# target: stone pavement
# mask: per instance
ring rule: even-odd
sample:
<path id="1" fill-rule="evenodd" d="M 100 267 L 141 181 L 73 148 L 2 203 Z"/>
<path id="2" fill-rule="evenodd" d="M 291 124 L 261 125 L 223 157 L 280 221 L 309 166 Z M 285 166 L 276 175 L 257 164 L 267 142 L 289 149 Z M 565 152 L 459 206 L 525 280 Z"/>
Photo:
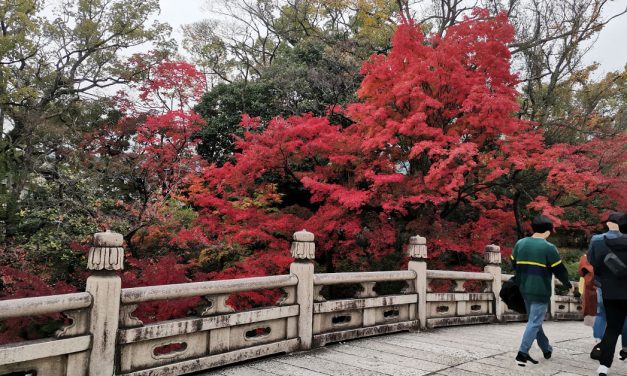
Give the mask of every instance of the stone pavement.
<path id="1" fill-rule="evenodd" d="M 545 330 L 554 348 L 553 359 L 545 360 L 535 344 L 531 351 L 531 356 L 540 361 L 539 365 L 529 365 L 523 368 L 516 365 L 514 360 L 525 323 L 498 324 L 443 328 L 425 332 L 400 333 L 345 342 L 306 352 L 275 356 L 197 374 L 204 376 L 270 376 L 274 375 L 297 376 L 309 376 L 332 375 L 336 376 L 425 375 L 465 376 L 490 375 L 526 375 L 579 376 L 596 375 L 597 362 L 590 359 L 589 354 L 593 344 L 590 327 L 585 326 L 580 322 L 545 322 Z M 609 375 L 627 376 L 627 360 L 622 362 L 616 358 Z"/>

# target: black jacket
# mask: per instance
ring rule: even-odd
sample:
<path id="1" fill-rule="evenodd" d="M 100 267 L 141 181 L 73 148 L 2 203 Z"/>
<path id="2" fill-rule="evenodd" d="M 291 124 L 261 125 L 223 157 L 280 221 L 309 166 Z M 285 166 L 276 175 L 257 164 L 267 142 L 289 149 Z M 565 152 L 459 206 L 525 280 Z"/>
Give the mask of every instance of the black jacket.
<path id="1" fill-rule="evenodd" d="M 605 239 L 595 253 L 590 261 L 594 268 L 595 276 L 600 283 L 604 299 L 617 300 L 627 300 L 627 278 L 620 278 L 610 271 L 604 261 L 610 250 L 620 258 L 623 263 L 627 265 L 627 234 L 620 237 L 612 239 Z"/>
<path id="2" fill-rule="evenodd" d="M 501 298 L 509 308 L 519 313 L 523 314 L 527 313 L 525 303 L 522 295 L 518 287 L 515 282 L 515 278 L 511 278 L 511 279 L 503 283 L 500 293 Z"/>

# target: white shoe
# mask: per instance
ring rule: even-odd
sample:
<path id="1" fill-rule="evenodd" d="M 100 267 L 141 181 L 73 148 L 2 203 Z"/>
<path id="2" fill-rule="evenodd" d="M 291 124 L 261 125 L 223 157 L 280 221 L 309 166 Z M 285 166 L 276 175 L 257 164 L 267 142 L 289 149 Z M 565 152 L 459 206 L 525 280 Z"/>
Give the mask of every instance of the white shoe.
<path id="1" fill-rule="evenodd" d="M 597 370 L 598 375 L 601 376 L 607 376 L 608 372 L 609 372 L 609 368 L 605 366 L 602 365 L 601 364 Z"/>

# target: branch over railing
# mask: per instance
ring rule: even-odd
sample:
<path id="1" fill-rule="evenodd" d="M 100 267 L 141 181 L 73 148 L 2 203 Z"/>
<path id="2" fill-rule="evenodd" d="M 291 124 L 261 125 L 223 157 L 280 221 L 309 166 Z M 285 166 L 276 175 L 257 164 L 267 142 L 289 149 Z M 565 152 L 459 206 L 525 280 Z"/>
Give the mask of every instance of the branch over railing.
<path id="1" fill-rule="evenodd" d="M 88 278 L 86 292 L 70 294 L 0 301 L 0 319 L 57 313 L 64 315 L 70 321 L 51 338 L 0 346 L 0 373 L 33 371 L 40 375 L 104 375 L 175 375 L 199 371 L 232 363 L 277 353 L 311 349 L 328 343 L 399 331 L 427 329 L 442 326 L 524 320 L 525 316 L 508 310 L 499 298 L 502 282 L 512 277 L 501 273 L 500 247 L 487 245 L 484 255 L 486 265 L 483 272 L 427 270 L 427 240 L 420 236 L 410 237 L 408 247 L 408 270 L 314 274 L 315 245 L 313 233 L 303 230 L 294 233 L 290 251 L 294 260 L 287 275 L 142 287 L 122 289 L 118 274 L 124 264 L 121 234 L 108 232 L 95 234 L 88 258 L 88 268 L 94 273 Z M 146 324 L 133 315 L 139 303 L 201 296 L 203 302 L 192 316 Z M 272 305 L 239 312 L 227 303 L 231 294 L 273 289 L 283 290 L 283 297 Z M 553 295 L 550 313 L 554 319 L 581 319 L 581 307 L 578 297 Z M 343 299 L 331 293 L 335 289 L 343 292 Z"/>

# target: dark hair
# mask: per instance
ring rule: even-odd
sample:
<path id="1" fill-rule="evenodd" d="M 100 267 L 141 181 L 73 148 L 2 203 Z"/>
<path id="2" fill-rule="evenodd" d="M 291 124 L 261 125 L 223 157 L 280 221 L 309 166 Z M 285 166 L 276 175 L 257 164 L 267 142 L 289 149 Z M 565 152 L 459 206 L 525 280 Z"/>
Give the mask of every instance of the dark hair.
<path id="1" fill-rule="evenodd" d="M 532 219 L 531 226 L 534 233 L 543 233 L 547 231 L 553 231 L 554 225 L 553 227 L 553 223 L 548 217 L 541 215 L 539 215 Z"/>
<path id="2" fill-rule="evenodd" d="M 606 222 L 610 222 L 618 224 L 621 219 L 625 214 L 626 213 L 618 212 L 613 212 L 611 213 L 610 213 Z"/>
<path id="3" fill-rule="evenodd" d="M 624 234 L 627 234 L 627 214 L 622 214 L 617 220 L 615 223 L 617 223 L 619 227 L 619 231 Z"/>

